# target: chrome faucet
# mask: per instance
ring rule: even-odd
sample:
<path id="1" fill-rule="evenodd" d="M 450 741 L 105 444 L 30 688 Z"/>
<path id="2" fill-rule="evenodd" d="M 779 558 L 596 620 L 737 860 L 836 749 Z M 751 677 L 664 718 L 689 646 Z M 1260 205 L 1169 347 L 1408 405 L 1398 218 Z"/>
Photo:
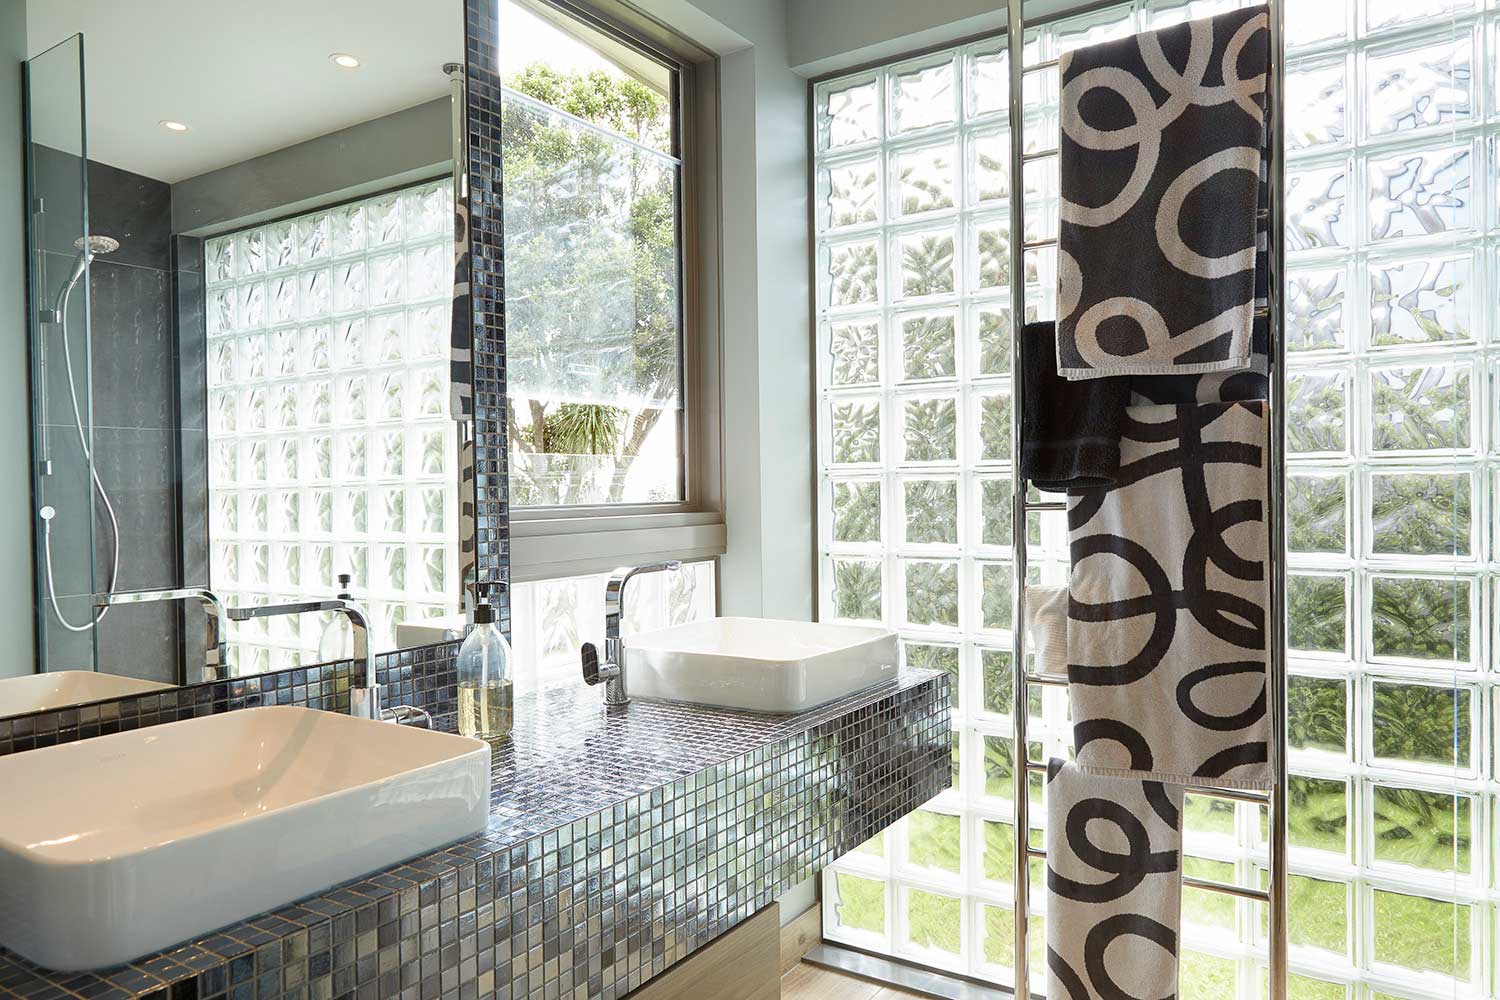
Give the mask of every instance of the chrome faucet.
<path id="1" fill-rule="evenodd" d="M 627 583 L 637 574 L 680 570 L 682 563 L 678 560 L 668 560 L 634 567 L 620 567 L 615 570 L 607 585 L 605 599 L 605 660 L 600 662 L 597 648 L 591 643 L 584 643 L 581 649 L 583 677 L 586 683 L 592 686 L 605 681 L 605 702 L 606 706 L 621 706 L 629 703 L 620 626 L 624 608 L 624 593 Z"/>
<path id="2" fill-rule="evenodd" d="M 222 600 L 210 590 L 191 588 L 92 594 L 93 606 L 98 609 L 121 605 L 188 600 L 195 600 L 202 603 L 207 613 L 207 623 L 205 662 L 202 671 L 202 681 L 222 680 L 227 674 L 227 613 Z M 189 683 L 185 676 L 182 682 Z"/>
<path id="3" fill-rule="evenodd" d="M 352 629 L 354 649 L 353 658 L 356 666 L 362 666 L 363 684 L 352 687 L 350 691 L 350 714 L 357 717 L 387 721 L 405 721 L 400 713 L 384 709 L 382 702 L 382 687 L 377 683 L 374 661 L 369 648 L 367 615 L 358 604 L 343 598 L 333 598 L 313 601 L 229 608 L 226 613 L 230 621 L 240 621 L 286 615 L 330 611 L 342 614 L 349 619 Z"/>

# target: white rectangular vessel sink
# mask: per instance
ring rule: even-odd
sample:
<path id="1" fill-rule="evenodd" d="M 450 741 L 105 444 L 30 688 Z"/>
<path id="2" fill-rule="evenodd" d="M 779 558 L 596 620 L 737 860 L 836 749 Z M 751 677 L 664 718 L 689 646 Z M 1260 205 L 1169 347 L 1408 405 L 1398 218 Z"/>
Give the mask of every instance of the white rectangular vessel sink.
<path id="1" fill-rule="evenodd" d="M 0 789 L 6 790 L 0 832 L 0 944 L 49 969 L 72 971 L 116 966 L 482 831 L 487 825 L 491 748 L 479 740 L 297 707 L 263 707 L 194 719 L 0 757 Z"/>
<path id="2" fill-rule="evenodd" d="M 767 712 L 793 712 L 805 710 L 895 677 L 899 663 L 896 634 L 884 628 L 731 617 L 710 619 L 626 637 L 623 652 L 629 695 Z"/>
<path id="3" fill-rule="evenodd" d="M 85 671 L 67 670 L 0 679 L 0 716 L 67 707 L 95 701 L 169 689 L 172 685 L 152 681 Z"/>

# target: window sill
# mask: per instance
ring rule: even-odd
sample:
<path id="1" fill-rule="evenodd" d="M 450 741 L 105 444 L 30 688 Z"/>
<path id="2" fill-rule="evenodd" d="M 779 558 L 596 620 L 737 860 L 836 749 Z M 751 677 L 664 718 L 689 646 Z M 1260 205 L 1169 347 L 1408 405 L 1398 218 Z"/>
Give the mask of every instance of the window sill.
<path id="1" fill-rule="evenodd" d="M 517 518 L 511 520 L 511 574 L 513 582 L 519 583 L 607 572 L 619 566 L 668 559 L 691 561 L 709 559 L 725 553 L 727 536 L 723 516 L 719 512 L 645 514 Z"/>

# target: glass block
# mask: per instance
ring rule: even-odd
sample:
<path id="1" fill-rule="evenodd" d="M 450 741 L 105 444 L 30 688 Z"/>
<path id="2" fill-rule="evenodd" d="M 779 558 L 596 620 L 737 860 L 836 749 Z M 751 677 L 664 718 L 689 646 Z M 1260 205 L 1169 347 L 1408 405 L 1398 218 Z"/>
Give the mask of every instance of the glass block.
<path id="1" fill-rule="evenodd" d="M 331 220 L 327 214 L 317 214 L 297 220 L 298 257 L 300 263 L 307 264 L 331 257 L 332 252 L 331 237 Z"/>
<path id="2" fill-rule="evenodd" d="M 980 544 L 990 546 L 1011 546 L 1013 538 L 1013 485 L 1010 477 L 987 477 L 980 480 L 979 488 Z"/>
<path id="3" fill-rule="evenodd" d="M 403 223 L 400 197 L 399 193 L 392 193 L 372 200 L 366 203 L 367 240 L 370 248 L 400 242 L 403 236 Z"/>
<path id="4" fill-rule="evenodd" d="M 451 293 L 454 275 L 451 244 L 437 244 L 409 249 L 406 256 L 405 271 L 409 297 L 415 299 L 429 299 Z"/>
<path id="5" fill-rule="evenodd" d="M 211 456 L 210 473 L 211 481 L 216 485 L 234 483 L 238 478 L 238 464 L 239 448 L 233 440 L 221 440 L 212 442 L 210 452 Z"/>
<path id="6" fill-rule="evenodd" d="M 1467 688 L 1374 680 L 1371 685 L 1371 745 L 1375 756 L 1398 766 L 1469 770 L 1472 766 L 1472 690 Z"/>
<path id="7" fill-rule="evenodd" d="M 958 481 L 954 479 L 916 479 L 903 481 L 905 509 L 905 541 L 910 544 L 933 544 L 954 545 L 958 544 Z"/>
<path id="8" fill-rule="evenodd" d="M 833 323 L 828 328 L 828 341 L 831 358 L 828 381 L 833 385 L 858 385 L 879 383 L 880 329 L 878 319 L 861 322 Z"/>
<path id="9" fill-rule="evenodd" d="M 445 416 L 447 412 L 448 396 L 450 386 L 447 369 L 425 368 L 413 372 L 416 393 L 415 410 L 417 416 Z"/>
<path id="10" fill-rule="evenodd" d="M 1473 797 L 1377 783 L 1371 787 L 1374 857 L 1379 862 L 1449 873 L 1468 873 L 1473 871 Z"/>
<path id="11" fill-rule="evenodd" d="M 275 493 L 275 530 L 284 535 L 296 535 L 300 530 L 300 495 L 294 490 L 282 490 Z"/>
<path id="12" fill-rule="evenodd" d="M 417 549 L 420 559 L 420 570 L 422 578 L 422 585 L 428 593 L 446 599 L 451 592 L 447 572 L 447 552 L 442 546 L 422 546 Z"/>
<path id="13" fill-rule="evenodd" d="M 299 353 L 298 335 L 297 330 L 275 330 L 271 335 L 269 364 L 272 375 L 278 377 L 290 376 L 296 373 Z"/>
<path id="14" fill-rule="evenodd" d="M 980 607 L 980 625 L 986 629 L 1010 629 L 1013 623 L 1014 585 L 1014 569 L 1010 563 L 982 563 L 978 566 L 981 584 Z"/>
<path id="15" fill-rule="evenodd" d="M 257 330 L 263 328 L 267 322 L 268 314 L 266 299 L 266 287 L 264 282 L 256 281 L 236 287 L 236 327 L 241 330 Z"/>
<path id="16" fill-rule="evenodd" d="M 1316 4 L 1289 4 L 1285 14 L 1285 37 L 1288 49 L 1346 38 L 1349 28 L 1349 13 L 1352 3 L 1320 3 Z"/>
<path id="17" fill-rule="evenodd" d="M 284 274 L 270 279 L 266 284 L 268 319 L 272 325 L 277 325 L 295 322 L 298 316 L 299 300 L 299 288 L 296 276 L 292 274 Z"/>
<path id="18" fill-rule="evenodd" d="M 1011 398 L 1009 393 L 995 393 L 976 396 L 979 411 L 978 418 L 978 460 L 983 461 L 1008 461 L 1011 456 Z"/>
<path id="19" fill-rule="evenodd" d="M 1003 715 L 1012 715 L 1014 708 L 1012 703 L 1014 655 L 1010 649 L 980 648 L 978 652 L 981 674 L 982 696 L 982 707 L 985 712 Z"/>
<path id="20" fill-rule="evenodd" d="M 839 871 L 832 874 L 831 880 L 834 896 L 831 907 L 835 929 L 848 929 L 873 934 L 884 935 L 887 922 L 885 908 L 885 886 L 883 882 Z"/>
<path id="21" fill-rule="evenodd" d="M 1288 943 L 1294 948 L 1316 950 L 1328 956 L 1348 956 L 1352 910 L 1350 886 L 1346 883 L 1291 874 L 1287 883 Z M 1265 924 L 1263 919 L 1261 937 L 1265 938 Z"/>
<path id="22" fill-rule="evenodd" d="M 882 575 L 880 562 L 874 560 L 834 558 L 832 562 L 832 601 L 835 617 L 854 620 L 882 621 Z"/>
<path id="23" fill-rule="evenodd" d="M 962 856 L 961 841 L 961 821 L 959 816 L 919 809 L 906 816 L 906 860 L 911 867 L 955 874 L 960 873 Z"/>
<path id="24" fill-rule="evenodd" d="M 368 495 L 363 489 L 345 489 L 338 492 L 335 513 L 342 530 L 363 534 L 369 531 L 369 518 Z"/>
<path id="25" fill-rule="evenodd" d="M 211 336 L 234 332 L 237 328 L 236 317 L 236 293 L 234 287 L 211 289 L 207 294 L 206 331 Z"/>
<path id="26" fill-rule="evenodd" d="M 836 464 L 873 463 L 880 460 L 880 403 L 877 399 L 837 401 L 830 404 L 832 444 L 831 461 Z"/>
<path id="27" fill-rule="evenodd" d="M 959 620 L 959 604 L 958 563 L 949 561 L 901 560 L 905 586 L 906 621 L 911 624 L 939 627 L 957 627 Z"/>
<path id="28" fill-rule="evenodd" d="M 1468 254 L 1464 256 L 1371 264 L 1368 277 L 1371 344 L 1376 347 L 1425 345 L 1474 339 L 1475 262 Z"/>
<path id="29" fill-rule="evenodd" d="M 898 324 L 901 334 L 903 377 L 908 380 L 950 378 L 956 373 L 956 316 L 951 310 L 937 313 L 907 314 L 899 317 Z"/>
<path id="30" fill-rule="evenodd" d="M 399 478 L 404 475 L 406 463 L 405 448 L 405 435 L 401 430 L 383 432 L 380 436 L 381 444 L 381 453 L 380 474 L 389 478 Z"/>
<path id="31" fill-rule="evenodd" d="M 281 384 L 272 387 L 270 391 L 270 428 L 274 430 L 295 430 L 298 424 L 299 400 L 296 386 Z"/>
<path id="32" fill-rule="evenodd" d="M 1408 150 L 1381 158 L 1371 158 L 1366 165 L 1369 190 L 1369 239 L 1377 241 L 1467 231 L 1475 226 L 1472 191 L 1474 186 L 1472 144 L 1463 143 L 1424 150 Z"/>
<path id="33" fill-rule="evenodd" d="M 1295 851 L 1315 851 L 1343 860 L 1348 854 L 1349 803 L 1349 786 L 1345 780 L 1291 774 L 1288 780 L 1288 842 Z M 1262 843 L 1266 841 L 1266 830 L 1262 823 Z"/>
<path id="34" fill-rule="evenodd" d="M 405 338 L 405 315 L 400 312 L 385 312 L 369 318 L 370 330 L 369 344 L 374 350 L 375 359 L 383 365 L 402 361 L 406 355 Z"/>
<path id="35" fill-rule="evenodd" d="M 830 228 L 863 224 L 877 221 L 880 213 L 880 176 L 878 159 L 870 158 L 827 167 L 822 173 L 823 223 Z"/>
<path id="36" fill-rule="evenodd" d="M 298 246 L 295 222 L 291 220 L 269 223 L 264 231 L 264 243 L 267 271 L 279 271 L 295 265 Z"/>
<path id="37" fill-rule="evenodd" d="M 1372 472 L 1370 479 L 1371 526 L 1369 534 L 1372 552 L 1376 554 L 1467 557 L 1472 554 L 1474 529 L 1473 478 L 1470 474 L 1427 470 L 1405 473 Z"/>
<path id="38" fill-rule="evenodd" d="M 1009 197 L 1010 137 L 1007 130 L 975 135 L 968 144 L 969 155 L 968 168 L 970 188 L 970 201 L 974 203 L 1001 202 Z"/>
<path id="39" fill-rule="evenodd" d="M 1472 978 L 1472 906 L 1375 888 L 1372 892 L 1373 933 L 1374 937 L 1373 962 L 1412 974 L 1437 973 L 1464 982 Z"/>
<path id="40" fill-rule="evenodd" d="M 1467 367 L 1433 365 L 1371 369 L 1373 419 L 1371 428 L 1372 446 L 1376 451 L 1462 450 L 1469 447 L 1471 439 L 1471 370 Z"/>
<path id="41" fill-rule="evenodd" d="M 1289 648 L 1301 652 L 1348 656 L 1348 577 L 1339 574 L 1287 573 L 1286 592 Z"/>
<path id="42" fill-rule="evenodd" d="M 447 508 L 445 491 L 439 487 L 423 487 L 416 492 L 420 499 L 421 531 L 428 534 L 439 534 L 444 532 L 446 523 L 446 512 Z"/>
<path id="43" fill-rule="evenodd" d="M 833 245 L 826 252 L 827 270 L 825 299 L 830 306 L 844 306 L 878 302 L 879 298 L 879 261 L 878 244 L 871 240 Z"/>
<path id="44" fill-rule="evenodd" d="M 365 262 L 361 260 L 354 260 L 339 264 L 333 270 L 334 293 L 333 300 L 335 310 L 339 313 L 366 309 L 367 285 Z"/>
<path id="45" fill-rule="evenodd" d="M 1286 290 L 1286 323 L 1287 351 L 1344 350 L 1348 345 L 1346 330 L 1352 321 L 1346 309 L 1348 281 L 1346 268 L 1298 270 L 1290 273 Z"/>
<path id="46" fill-rule="evenodd" d="M 941 143 L 901 151 L 895 154 L 892 161 L 892 184 L 895 201 L 895 214 L 905 216 L 955 207 L 957 171 L 956 144 L 951 140 Z"/>
<path id="47" fill-rule="evenodd" d="M 332 276 L 329 268 L 301 271 L 299 278 L 300 316 L 304 319 L 312 319 L 326 316 L 332 308 Z"/>
<path id="48" fill-rule="evenodd" d="M 1473 70 L 1475 36 L 1471 30 L 1454 32 L 1453 36 L 1419 41 L 1404 40 L 1370 49 L 1366 55 L 1364 97 L 1366 133 L 1371 136 L 1441 125 L 1456 126 L 1474 115 Z"/>
<path id="49" fill-rule="evenodd" d="M 302 397 L 302 408 L 305 424 L 313 426 L 326 426 L 332 422 L 332 393 L 331 384 L 326 378 L 304 383 L 301 387 Z"/>
<path id="50" fill-rule="evenodd" d="M 363 478 L 369 473 L 367 435 L 360 433 L 340 433 L 336 440 L 336 459 L 337 463 L 336 478 L 340 480 L 357 479 Z"/>
<path id="51" fill-rule="evenodd" d="M 341 377 L 337 381 L 337 409 L 339 422 L 343 424 L 364 422 L 367 416 L 366 382 L 363 375 Z"/>
<path id="52" fill-rule="evenodd" d="M 1348 718 L 1347 683 L 1341 678 L 1328 678 L 1292 674 L 1288 680 L 1288 745 L 1294 750 L 1347 756 Z"/>
<path id="53" fill-rule="evenodd" d="M 236 377 L 236 356 L 235 346 L 232 341 L 220 340 L 211 343 L 208 349 L 208 361 L 207 378 L 209 386 L 218 387 L 233 383 Z"/>
<path id="54" fill-rule="evenodd" d="M 266 389 L 257 387 L 239 392 L 241 407 L 241 425 L 245 430 L 253 432 L 266 430 L 268 425 L 267 398 Z"/>
<path id="55" fill-rule="evenodd" d="M 209 284 L 215 284 L 231 281 L 236 275 L 234 241 L 230 236 L 205 241 L 205 257 L 206 279 Z"/>
<path id="56" fill-rule="evenodd" d="M 1470 658 L 1470 647 L 1473 580 L 1461 577 L 1443 578 L 1395 576 L 1372 576 L 1370 582 L 1372 649 L 1375 656 L 1425 661 L 1467 664 Z"/>
<path id="57" fill-rule="evenodd" d="M 881 483 L 877 480 L 847 480 L 833 482 L 831 506 L 833 540 L 842 543 L 879 543 L 881 539 Z"/>
<path id="58" fill-rule="evenodd" d="M 878 83 L 874 80 L 868 79 L 853 83 L 828 85 L 821 95 L 819 121 L 819 135 L 824 148 L 835 148 L 862 143 L 877 138 L 881 131 Z"/>
<path id="59" fill-rule="evenodd" d="M 1346 162 L 1338 164 L 1288 169 L 1286 175 L 1285 241 L 1288 254 L 1298 251 L 1350 246 L 1349 210 L 1346 203 L 1350 192 L 1350 170 Z"/>
<path id="60" fill-rule="evenodd" d="M 1344 453 L 1347 449 L 1348 403 L 1348 378 L 1345 369 L 1288 371 L 1286 382 L 1287 406 L 1286 432 L 1287 450 L 1291 453 Z"/>
<path id="61" fill-rule="evenodd" d="M 955 286 L 955 241 L 951 229 L 908 234 L 896 238 L 893 247 L 893 255 L 898 267 L 898 287 L 902 298 L 914 298 L 953 293 Z"/>
<path id="62" fill-rule="evenodd" d="M 309 501 L 312 507 L 312 515 L 311 520 L 317 531 L 323 534 L 331 534 L 333 530 L 334 514 L 334 505 L 332 492 L 323 488 L 310 491 Z M 319 579 L 331 579 L 331 576 L 325 575 Z"/>
<path id="63" fill-rule="evenodd" d="M 446 180 L 441 180 L 431 185 L 405 192 L 403 196 L 407 236 L 434 236 L 450 234 L 453 221 L 453 194 L 451 184 Z"/>
<path id="64" fill-rule="evenodd" d="M 911 463 L 951 462 L 957 459 L 957 402 L 951 397 L 905 398 L 902 403 L 903 432 L 902 437 L 904 461 Z"/>
<path id="65" fill-rule="evenodd" d="M 268 465 L 265 440 L 252 440 L 243 443 L 241 468 L 245 482 L 264 482 L 268 477 Z M 258 516 L 253 520 L 256 530 L 265 530 L 265 520 L 263 516 Z M 263 508 L 263 497 L 257 497 L 253 505 L 254 510 Z"/>
<path id="66" fill-rule="evenodd" d="M 893 132 L 899 133 L 954 122 L 956 112 L 956 96 L 954 64 L 950 55 L 902 66 L 890 71 L 890 125 Z"/>
<path id="67" fill-rule="evenodd" d="M 333 208 L 329 213 L 329 222 L 331 250 L 334 255 L 342 255 L 363 250 L 366 246 L 365 211 L 363 203 L 357 202 Z"/>
<path id="68" fill-rule="evenodd" d="M 394 590 L 405 590 L 407 585 L 407 573 L 406 550 L 404 546 L 395 545 L 393 546 L 379 546 L 377 550 L 379 554 L 385 586 Z"/>
<path id="69" fill-rule="evenodd" d="M 331 479 L 333 474 L 333 454 L 332 439 L 326 434 L 308 436 L 309 474 L 313 479 Z"/>
<path id="70" fill-rule="evenodd" d="M 962 938 L 962 900 L 954 896 L 913 888 L 904 888 L 903 892 L 906 906 L 906 932 L 908 945 L 925 952 L 936 952 L 955 960 L 960 953 Z"/>
<path id="71" fill-rule="evenodd" d="M 409 310 L 407 316 L 407 325 L 411 338 L 411 349 L 417 357 L 443 357 L 448 352 L 451 329 L 451 306 L 445 305 L 419 307 Z"/>
<path id="72" fill-rule="evenodd" d="M 970 50 L 964 58 L 966 107 L 969 118 L 974 118 L 997 113 L 1008 113 L 1009 69 L 1008 51 L 1003 43 L 988 43 Z"/>
<path id="73" fill-rule="evenodd" d="M 403 255 L 399 252 L 377 256 L 373 255 L 369 258 L 369 299 L 371 308 L 399 304 L 405 295 L 405 263 Z"/>
<path id="74" fill-rule="evenodd" d="M 975 276 L 976 287 L 982 289 L 1007 287 L 1010 282 L 1010 271 L 1011 263 L 1009 223 L 1004 218 L 975 223 L 970 230 L 972 237 L 972 253 L 978 270 Z"/>
<path id="75" fill-rule="evenodd" d="M 1286 111 L 1288 124 L 1285 139 L 1288 150 L 1310 149 L 1344 143 L 1348 137 L 1347 115 L 1348 105 L 1347 81 L 1348 75 L 1348 58 L 1341 53 L 1334 57 L 1296 61 L 1288 66 L 1286 78 Z"/>
<path id="76" fill-rule="evenodd" d="M 424 429 L 415 434 L 419 473 L 425 476 L 442 475 L 446 470 L 446 460 L 448 452 L 448 439 L 442 429 Z"/>
<path id="77" fill-rule="evenodd" d="M 215 537 L 238 532 L 238 495 L 234 493 L 219 493 L 214 499 L 211 518 L 211 527 Z"/>
<path id="78" fill-rule="evenodd" d="M 975 350 L 977 371 L 978 375 L 998 375 L 1009 374 L 1011 369 L 1012 335 L 1011 310 L 1003 306 L 992 304 L 977 306 L 971 317 L 970 328 L 978 340 Z"/>
<path id="79" fill-rule="evenodd" d="M 1289 471 L 1286 476 L 1287 548 L 1289 552 L 1308 553 L 1346 554 L 1348 550 L 1349 528 L 1348 505 L 1349 481 L 1346 473 L 1303 473 Z"/>

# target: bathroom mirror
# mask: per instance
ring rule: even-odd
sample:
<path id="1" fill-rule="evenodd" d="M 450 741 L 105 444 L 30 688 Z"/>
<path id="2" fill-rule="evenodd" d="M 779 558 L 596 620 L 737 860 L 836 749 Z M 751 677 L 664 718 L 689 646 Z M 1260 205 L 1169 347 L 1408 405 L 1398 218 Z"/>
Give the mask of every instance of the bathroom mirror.
<path id="1" fill-rule="evenodd" d="M 340 658 L 353 651 L 348 619 L 329 611 L 238 619 L 233 610 L 348 596 L 367 611 L 372 652 L 437 641 L 461 627 L 466 562 L 461 509 L 472 506 L 471 437 L 454 383 L 455 139 L 461 140 L 464 27 L 462 0 L 267 0 L 249 5 L 220 0 L 29 0 L 25 137 L 28 229 L 0 235 L 27 250 L 27 301 L 0 304 L 26 321 L 30 347 L 35 659 L 9 707 L 0 680 L 0 714 Z M 222 656 L 216 661 L 207 593 L 230 609 Z"/>

